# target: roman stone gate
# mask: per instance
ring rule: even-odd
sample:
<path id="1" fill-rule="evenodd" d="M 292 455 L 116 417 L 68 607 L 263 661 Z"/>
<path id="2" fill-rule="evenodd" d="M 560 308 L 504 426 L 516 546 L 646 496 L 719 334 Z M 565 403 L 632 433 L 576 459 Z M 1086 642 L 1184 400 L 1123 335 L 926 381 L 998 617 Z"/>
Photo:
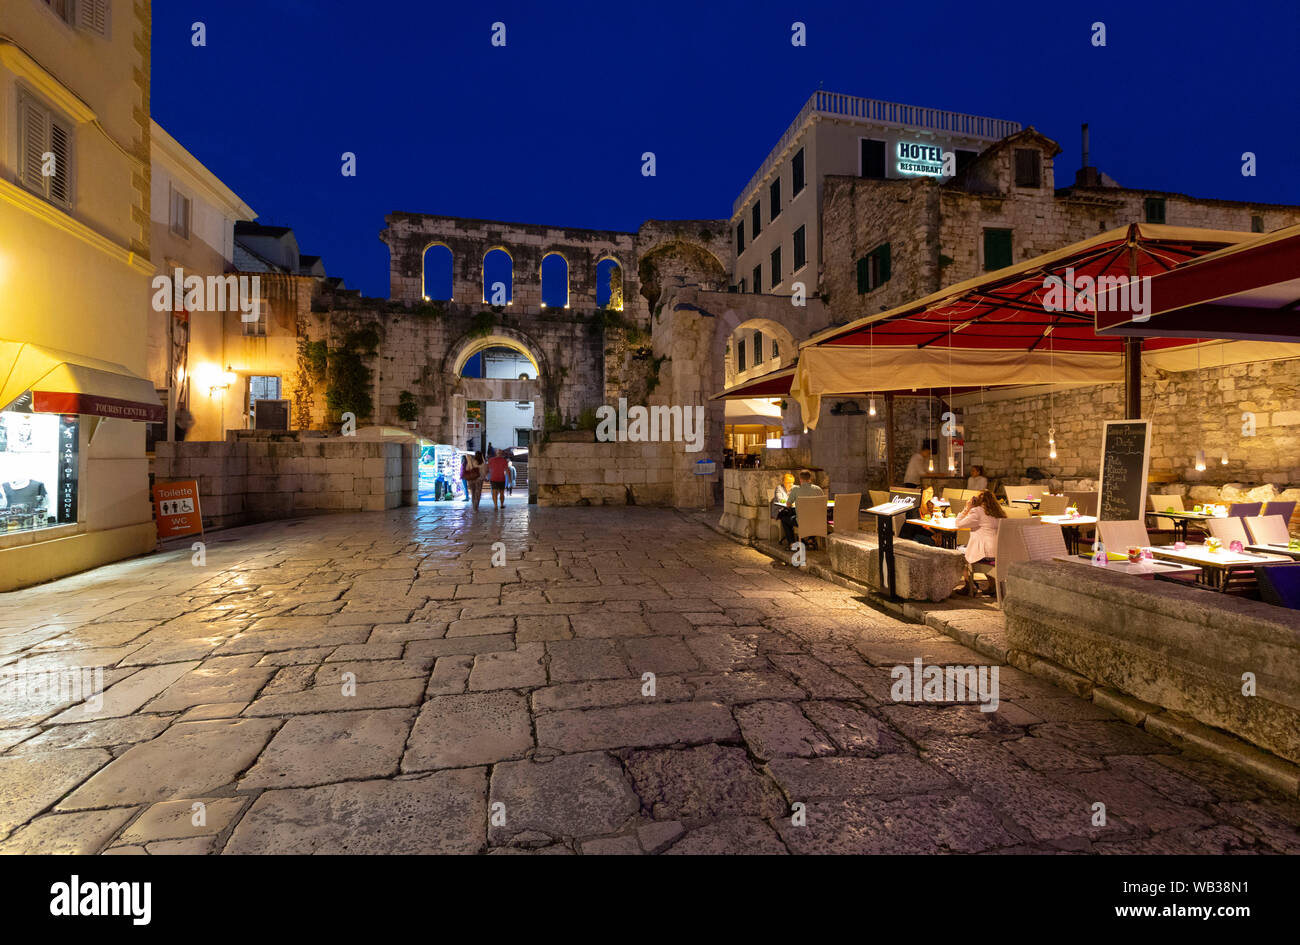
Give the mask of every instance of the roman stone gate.
<path id="1" fill-rule="evenodd" d="M 474 401 L 531 402 L 534 431 L 576 420 L 607 399 L 607 359 L 621 355 L 614 335 L 645 324 L 649 313 L 637 287 L 636 234 L 520 224 L 409 213 L 390 214 L 380 237 L 390 248 L 390 294 L 397 316 L 389 316 L 383 347 L 379 407 L 413 400 L 418 406 L 417 432 L 434 440 L 465 446 L 466 406 Z M 504 349 L 521 355 L 531 367 L 511 377 L 466 377 L 461 374 L 475 355 Z"/>

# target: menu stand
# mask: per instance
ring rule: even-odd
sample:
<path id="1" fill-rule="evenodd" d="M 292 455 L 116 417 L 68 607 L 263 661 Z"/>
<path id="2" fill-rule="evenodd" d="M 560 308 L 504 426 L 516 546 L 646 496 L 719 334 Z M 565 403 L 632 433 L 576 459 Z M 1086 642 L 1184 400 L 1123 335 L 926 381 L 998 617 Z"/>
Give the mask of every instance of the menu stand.
<path id="1" fill-rule="evenodd" d="M 893 544 L 895 529 L 895 516 L 906 515 L 914 509 L 915 503 L 911 497 L 900 497 L 893 501 L 868 508 L 868 512 L 875 515 L 877 524 L 880 575 L 881 588 L 891 600 L 897 600 L 895 589 L 895 566 Z"/>

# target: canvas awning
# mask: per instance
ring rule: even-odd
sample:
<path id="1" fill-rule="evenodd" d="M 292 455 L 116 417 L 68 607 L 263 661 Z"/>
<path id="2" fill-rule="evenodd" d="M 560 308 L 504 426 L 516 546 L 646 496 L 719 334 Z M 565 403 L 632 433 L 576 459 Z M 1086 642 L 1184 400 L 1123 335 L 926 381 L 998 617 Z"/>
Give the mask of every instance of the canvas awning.
<path id="1" fill-rule="evenodd" d="M 789 394 L 796 366 L 791 366 L 736 384 L 711 396 L 710 400 L 725 399 L 743 399 L 759 397 L 783 397 Z"/>
<path id="2" fill-rule="evenodd" d="M 153 383 L 135 374 L 122 365 L 55 349 L 20 342 L 0 340 L 0 409 L 6 408 L 26 392 L 31 391 L 31 410 L 43 413 L 80 414 L 148 422 L 165 422 L 167 410 L 160 403 Z"/>
<path id="3" fill-rule="evenodd" d="M 1293 226 L 1187 261 L 1170 270 L 1151 277 L 1144 292 L 1134 296 L 1117 285 L 1098 297 L 1095 325 L 1098 334 L 1285 342 L 1300 341 L 1300 226 Z"/>
<path id="4" fill-rule="evenodd" d="M 1084 279 L 1162 273 L 1186 261 L 1254 238 L 1249 233 L 1133 223 L 1027 261 L 959 283 L 913 302 L 819 333 L 802 344 L 790 393 L 800 404 L 805 426 L 815 428 L 822 397 L 870 392 L 1042 384 L 1104 383 L 1123 380 L 1123 338 L 1098 335 L 1091 311 L 1055 304 L 1052 278 L 1074 286 Z M 1143 350 L 1158 350 L 1186 343 L 1176 339 L 1147 339 Z"/>
<path id="5" fill-rule="evenodd" d="M 780 427 L 782 423 L 780 407 L 769 399 L 759 398 L 749 399 L 727 399 L 725 406 L 725 425 L 761 425 L 769 427 Z"/>

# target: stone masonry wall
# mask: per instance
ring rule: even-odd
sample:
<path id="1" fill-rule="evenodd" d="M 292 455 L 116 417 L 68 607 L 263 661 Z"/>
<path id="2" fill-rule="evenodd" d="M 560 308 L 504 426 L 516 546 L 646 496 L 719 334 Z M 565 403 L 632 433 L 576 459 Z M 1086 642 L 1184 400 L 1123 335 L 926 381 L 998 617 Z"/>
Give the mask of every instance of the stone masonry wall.
<path id="1" fill-rule="evenodd" d="M 228 441 L 182 442 L 159 442 L 155 459 L 156 482 L 197 479 L 204 527 L 220 527 L 288 517 L 309 512 L 380 511 L 416 503 L 417 452 L 412 444 L 361 440 L 353 437 L 274 440 L 232 436 Z"/>
<path id="2" fill-rule="evenodd" d="M 665 447 L 669 444 L 594 442 L 594 433 L 553 433 L 550 441 L 538 446 L 530 460 L 530 475 L 537 483 L 538 504 L 552 506 L 597 505 L 638 505 L 669 506 L 673 504 L 673 470 L 671 453 Z"/>
<path id="3" fill-rule="evenodd" d="M 1143 379 L 1144 414 L 1153 420 L 1151 472 L 1155 476 L 1196 484 L 1255 483 L 1300 484 L 1300 402 L 1295 395 L 1300 383 L 1300 360 L 1279 360 L 1210 368 Z M 1047 431 L 1052 422 L 1047 394 L 967 406 L 963 409 L 969 462 L 984 463 L 990 477 L 1021 476 L 1027 466 L 1036 465 L 1060 478 L 1094 478 L 1099 472 L 1103 420 L 1123 418 L 1122 384 L 1108 384 L 1055 393 L 1055 423 L 1058 459 L 1048 460 Z M 1198 448 L 1206 451 L 1207 470 L 1197 474 L 1193 462 Z M 1254 436 L 1243 435 L 1243 414 L 1255 414 Z M 1225 449 L 1230 462 L 1225 466 L 1219 462 Z"/>

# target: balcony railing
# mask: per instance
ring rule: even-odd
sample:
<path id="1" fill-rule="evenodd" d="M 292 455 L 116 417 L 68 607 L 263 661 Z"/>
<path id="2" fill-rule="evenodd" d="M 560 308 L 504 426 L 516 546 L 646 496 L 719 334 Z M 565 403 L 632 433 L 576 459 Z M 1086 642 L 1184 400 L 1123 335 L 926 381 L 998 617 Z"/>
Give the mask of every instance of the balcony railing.
<path id="1" fill-rule="evenodd" d="M 1019 122 L 978 116 L 939 109 L 927 108 L 817 90 L 809 99 L 733 204 L 733 216 L 739 212 L 753 190 L 778 161 L 812 115 L 853 119 L 901 127 L 923 129 L 996 141 L 1023 129 Z"/>

